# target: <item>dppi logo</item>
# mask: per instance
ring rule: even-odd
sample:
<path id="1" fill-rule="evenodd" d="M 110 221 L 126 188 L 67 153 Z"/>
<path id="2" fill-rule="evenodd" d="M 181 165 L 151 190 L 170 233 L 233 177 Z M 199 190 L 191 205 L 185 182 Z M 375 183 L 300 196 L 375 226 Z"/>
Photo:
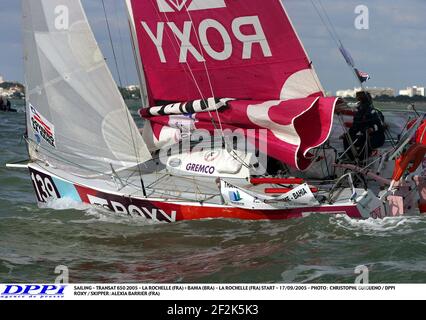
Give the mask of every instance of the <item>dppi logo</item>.
<path id="1" fill-rule="evenodd" d="M 3 298 L 64 298 L 64 291 L 67 285 L 6 285 L 5 290 L 1 293 L 0 297 Z"/>
<path id="2" fill-rule="evenodd" d="M 190 11 L 210 9 L 221 8 L 226 7 L 225 0 L 209 0 L 211 1 L 199 0 L 157 0 L 158 7 L 160 12 L 170 12 L 181 11 L 184 9 Z"/>

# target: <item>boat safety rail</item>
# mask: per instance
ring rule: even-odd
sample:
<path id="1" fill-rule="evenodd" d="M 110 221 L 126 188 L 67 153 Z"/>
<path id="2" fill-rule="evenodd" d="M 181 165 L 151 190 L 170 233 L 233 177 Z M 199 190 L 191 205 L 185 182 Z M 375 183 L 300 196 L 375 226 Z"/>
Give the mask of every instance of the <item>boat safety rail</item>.
<path id="1" fill-rule="evenodd" d="M 339 168 L 350 170 L 361 175 L 364 175 L 370 178 L 375 180 L 382 185 L 390 185 L 391 181 L 388 179 L 384 178 L 377 174 L 376 174 L 370 170 L 356 166 L 357 165 L 347 164 L 334 164 L 334 167 Z"/>
<path id="2" fill-rule="evenodd" d="M 274 184 L 293 185 L 295 184 L 300 185 L 304 183 L 305 183 L 304 179 L 298 178 L 251 178 L 249 182 L 253 185 L 270 184 Z"/>
<path id="3" fill-rule="evenodd" d="M 354 184 L 353 180 L 352 173 L 347 173 L 338 178 L 335 184 L 331 189 L 329 193 L 328 202 L 331 203 L 335 191 L 340 185 L 344 179 L 347 179 L 349 183 L 349 187 L 352 189 L 352 193 L 350 199 L 351 201 L 355 202 L 355 201 L 357 197 L 357 193 Z"/>
<path id="4" fill-rule="evenodd" d="M 292 188 L 265 188 L 264 192 L 267 194 L 284 194 L 289 192 L 293 190 Z M 314 187 L 310 187 L 310 191 L 313 193 L 318 193 L 319 191 L 319 189 Z"/>

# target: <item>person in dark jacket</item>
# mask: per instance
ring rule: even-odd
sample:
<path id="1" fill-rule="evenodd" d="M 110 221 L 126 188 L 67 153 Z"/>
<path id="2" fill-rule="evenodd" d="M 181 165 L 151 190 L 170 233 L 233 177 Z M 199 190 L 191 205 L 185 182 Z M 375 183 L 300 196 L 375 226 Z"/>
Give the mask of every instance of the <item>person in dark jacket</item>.
<path id="1" fill-rule="evenodd" d="M 356 97 L 359 103 L 357 110 L 354 116 L 352 127 L 349 130 L 348 135 L 343 136 L 345 151 L 353 144 L 353 148 L 347 152 L 351 159 L 355 159 L 357 157 L 362 160 L 366 157 L 371 155 L 372 151 L 384 145 L 385 141 L 384 115 L 373 107 L 371 95 L 367 92 L 361 91 L 362 92 L 357 92 Z"/>
<path id="2" fill-rule="evenodd" d="M 6 102 L 6 111 L 12 111 L 11 107 L 11 103 L 9 99 L 7 99 Z"/>
<path id="3" fill-rule="evenodd" d="M 2 96 L 0 96 L 0 111 L 5 111 L 6 107 L 5 106 L 4 101 Z"/>

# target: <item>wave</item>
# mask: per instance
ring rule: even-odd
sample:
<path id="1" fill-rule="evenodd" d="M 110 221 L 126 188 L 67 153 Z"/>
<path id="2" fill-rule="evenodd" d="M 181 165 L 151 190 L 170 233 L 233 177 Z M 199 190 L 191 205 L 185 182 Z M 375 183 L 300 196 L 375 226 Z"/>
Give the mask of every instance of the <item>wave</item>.
<path id="1" fill-rule="evenodd" d="M 69 220 L 70 223 L 83 224 L 100 223 L 98 222 L 108 223 L 130 225 L 135 225 L 142 226 L 147 225 L 160 224 L 160 222 L 149 220 L 143 217 L 126 215 L 114 213 L 106 209 L 92 205 L 80 202 L 67 198 L 63 198 L 59 199 L 53 199 L 44 204 L 40 204 L 40 207 L 44 209 L 51 209 L 56 211 L 75 210 L 84 213 L 84 219 Z"/>
<path id="2" fill-rule="evenodd" d="M 354 231 L 356 235 L 392 236 L 396 233 L 400 234 L 408 234 L 420 231 L 417 229 L 426 229 L 426 217 L 422 216 L 410 216 L 390 217 L 386 217 L 382 219 L 375 219 L 371 218 L 364 220 L 353 219 L 345 215 L 339 215 L 335 216 L 330 216 L 329 223 L 345 230 Z"/>

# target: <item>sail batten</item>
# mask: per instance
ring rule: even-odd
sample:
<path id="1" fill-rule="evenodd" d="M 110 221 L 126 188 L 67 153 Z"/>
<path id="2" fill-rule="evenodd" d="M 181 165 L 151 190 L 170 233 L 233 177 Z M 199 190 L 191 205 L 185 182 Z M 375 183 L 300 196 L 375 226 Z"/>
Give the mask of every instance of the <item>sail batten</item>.
<path id="1" fill-rule="evenodd" d="M 23 0 L 25 68 L 27 89 L 27 109 L 28 137 L 38 152 L 31 151 L 32 158 L 41 159 L 57 165 L 64 165 L 72 172 L 90 171 L 95 172 L 110 172 L 112 164 L 116 170 L 150 160 L 151 156 L 120 94 L 92 32 L 80 1 L 72 0 L 65 2 L 58 0 Z"/>

